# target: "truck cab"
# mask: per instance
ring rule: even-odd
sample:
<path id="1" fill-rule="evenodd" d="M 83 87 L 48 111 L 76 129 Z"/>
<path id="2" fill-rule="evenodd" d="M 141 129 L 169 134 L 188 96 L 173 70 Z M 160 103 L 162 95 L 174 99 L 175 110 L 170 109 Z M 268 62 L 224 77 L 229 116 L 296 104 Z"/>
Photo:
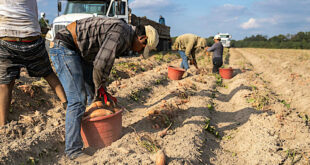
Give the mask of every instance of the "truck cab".
<path id="1" fill-rule="evenodd" d="M 66 27 L 70 23 L 84 18 L 93 17 L 108 17 L 123 18 L 128 23 L 128 0 L 58 0 L 58 16 L 54 20 L 51 28 L 46 35 L 46 40 L 53 41 L 56 34 L 59 30 Z"/>
<path id="2" fill-rule="evenodd" d="M 217 34 L 220 35 L 222 45 L 225 47 L 228 47 L 229 49 L 230 45 L 230 44 L 232 36 L 228 33 L 221 33 Z"/>

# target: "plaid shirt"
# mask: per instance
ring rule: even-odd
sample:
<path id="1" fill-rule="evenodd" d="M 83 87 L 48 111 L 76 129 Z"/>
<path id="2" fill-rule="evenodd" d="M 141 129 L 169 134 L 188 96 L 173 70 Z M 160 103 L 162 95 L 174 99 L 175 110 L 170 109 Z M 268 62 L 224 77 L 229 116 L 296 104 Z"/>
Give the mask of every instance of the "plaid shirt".
<path id="1" fill-rule="evenodd" d="M 107 80 L 111 70 L 114 63 L 115 58 L 118 57 L 131 47 L 135 33 L 131 25 L 128 25 L 125 21 L 121 19 L 113 18 L 92 17 L 84 19 L 77 20 L 76 30 L 77 38 L 77 43 L 80 54 L 84 60 L 90 63 L 93 63 L 94 68 L 93 71 L 93 79 L 95 86 L 96 92 L 101 86 L 105 87 Z"/>

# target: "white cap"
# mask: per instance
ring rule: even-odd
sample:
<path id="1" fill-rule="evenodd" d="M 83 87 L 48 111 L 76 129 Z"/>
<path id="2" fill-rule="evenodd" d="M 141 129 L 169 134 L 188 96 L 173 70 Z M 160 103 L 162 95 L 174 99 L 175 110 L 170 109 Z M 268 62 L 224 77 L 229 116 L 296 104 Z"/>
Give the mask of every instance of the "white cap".
<path id="1" fill-rule="evenodd" d="M 40 13 L 41 18 L 45 18 L 45 13 L 43 12 Z"/>
<path id="2" fill-rule="evenodd" d="M 214 36 L 214 39 L 219 40 L 221 39 L 220 34 L 219 36 L 218 34 Z"/>

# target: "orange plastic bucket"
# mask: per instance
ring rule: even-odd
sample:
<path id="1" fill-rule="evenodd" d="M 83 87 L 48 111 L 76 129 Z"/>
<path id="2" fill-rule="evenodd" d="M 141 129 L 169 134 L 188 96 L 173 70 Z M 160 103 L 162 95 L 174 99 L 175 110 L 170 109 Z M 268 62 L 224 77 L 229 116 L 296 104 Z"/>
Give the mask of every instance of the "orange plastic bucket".
<path id="1" fill-rule="evenodd" d="M 122 111 L 120 111 L 110 115 L 97 117 L 89 119 L 83 120 L 82 122 L 81 131 L 81 135 L 84 143 L 84 147 L 88 147 L 88 146 L 99 149 L 99 148 L 103 148 L 110 145 L 121 137 L 122 123 Z"/>
<path id="2" fill-rule="evenodd" d="M 219 73 L 223 79 L 231 79 L 233 76 L 233 70 L 230 66 L 230 68 L 221 68 L 219 69 Z"/>
<path id="3" fill-rule="evenodd" d="M 185 70 L 181 68 L 172 66 L 168 66 L 168 78 L 172 80 L 178 80 L 182 79 L 182 77 L 185 72 Z"/>

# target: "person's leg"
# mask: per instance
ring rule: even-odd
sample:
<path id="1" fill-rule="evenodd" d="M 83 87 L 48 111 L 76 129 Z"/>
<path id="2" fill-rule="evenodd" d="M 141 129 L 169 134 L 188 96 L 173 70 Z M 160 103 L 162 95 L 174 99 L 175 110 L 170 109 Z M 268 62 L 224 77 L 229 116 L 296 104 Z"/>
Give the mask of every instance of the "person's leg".
<path id="1" fill-rule="evenodd" d="M 81 128 L 81 123 L 82 117 L 84 113 L 86 105 L 86 95 L 85 84 L 82 67 L 81 58 L 77 53 L 66 48 L 56 44 L 55 47 L 50 50 L 50 56 L 60 80 L 64 88 L 67 98 L 68 102 L 66 116 L 65 127 L 66 131 L 65 142 L 65 152 L 71 159 L 81 154 L 81 150 L 83 146 L 83 144 L 80 132 Z"/>
<path id="2" fill-rule="evenodd" d="M 9 83 L 11 84 L 0 84 L 0 116 L 0 126 L 2 126 L 6 124 L 8 111 L 9 110 L 12 96 L 12 91 L 14 86 L 15 80 L 14 80 Z"/>
<path id="3" fill-rule="evenodd" d="M 218 73 L 217 61 L 216 58 L 213 58 L 212 60 L 213 64 L 212 73 Z"/>
<path id="4" fill-rule="evenodd" d="M 12 91 L 15 83 L 15 79 L 18 79 L 20 74 L 21 62 L 24 62 L 20 60 L 19 61 L 18 56 L 16 50 L 19 50 L 19 44 L 16 42 L 9 42 L 1 40 L 0 41 L 0 126 L 2 126 L 6 124 L 8 114 L 11 102 L 12 95 Z"/>
<path id="5" fill-rule="evenodd" d="M 221 58 L 213 58 L 213 73 L 219 73 L 219 69 L 222 65 L 223 63 Z"/>
<path id="6" fill-rule="evenodd" d="M 90 105 L 92 103 L 94 96 L 95 90 L 95 86 L 94 86 L 92 73 L 93 71 L 93 67 L 92 65 L 87 63 L 84 61 L 82 61 L 83 71 L 85 83 L 85 85 L 87 96 L 87 105 Z"/>
<path id="7" fill-rule="evenodd" d="M 54 72 L 51 66 L 48 54 L 46 50 L 45 43 L 45 41 L 41 38 L 31 43 L 20 43 L 21 49 L 19 52 L 20 56 L 19 57 L 26 67 L 28 72 L 31 77 L 43 77 L 49 84 L 51 88 L 55 91 L 57 96 L 58 96 L 62 103 L 66 103 L 66 96 L 63 88 L 58 78 Z"/>
<path id="8" fill-rule="evenodd" d="M 67 100 L 64 89 L 55 73 L 54 72 L 45 77 L 44 78 L 49 84 L 52 89 L 56 92 L 56 94 L 61 101 L 63 103 L 67 102 Z"/>
<path id="9" fill-rule="evenodd" d="M 178 51 L 178 52 L 180 55 L 182 59 L 181 68 L 185 69 L 186 70 L 190 69 L 189 68 L 188 62 L 188 58 L 185 53 L 184 51 Z"/>

